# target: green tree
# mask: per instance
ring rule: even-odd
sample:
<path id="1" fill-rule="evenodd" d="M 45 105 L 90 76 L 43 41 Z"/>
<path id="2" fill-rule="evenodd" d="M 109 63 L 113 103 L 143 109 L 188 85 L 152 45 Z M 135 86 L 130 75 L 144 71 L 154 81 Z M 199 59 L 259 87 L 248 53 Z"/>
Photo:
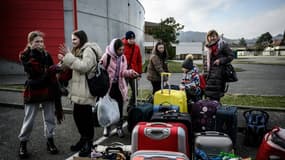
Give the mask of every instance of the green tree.
<path id="1" fill-rule="evenodd" d="M 156 39 L 160 39 L 161 40 L 166 44 L 166 48 L 169 54 L 169 58 L 172 59 L 174 58 L 176 54 L 174 49 L 171 47 L 171 43 L 179 43 L 178 39 L 177 41 L 177 36 L 179 36 L 179 32 L 178 31 L 182 30 L 184 27 L 184 25 L 182 25 L 176 22 L 176 20 L 172 17 L 170 17 L 160 21 L 159 26 L 153 29 L 150 34 Z"/>
<path id="2" fill-rule="evenodd" d="M 246 47 L 247 47 L 247 45 L 246 40 L 242 37 L 239 42 L 239 46 Z"/>
<path id="3" fill-rule="evenodd" d="M 269 32 L 265 32 L 267 33 L 264 33 L 258 38 L 256 42 L 256 46 L 257 50 L 262 50 L 266 47 L 270 45 L 272 42 L 272 36 Z"/>

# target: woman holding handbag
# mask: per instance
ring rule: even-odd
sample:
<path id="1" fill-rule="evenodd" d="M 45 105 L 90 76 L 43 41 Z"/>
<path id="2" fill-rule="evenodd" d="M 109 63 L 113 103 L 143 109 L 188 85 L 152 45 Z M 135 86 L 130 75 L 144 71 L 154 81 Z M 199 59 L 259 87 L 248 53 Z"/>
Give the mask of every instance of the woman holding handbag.
<path id="1" fill-rule="evenodd" d="M 139 74 L 132 69 L 127 69 L 127 61 L 125 55 L 123 54 L 124 48 L 124 46 L 122 40 L 118 39 L 113 39 L 110 44 L 106 47 L 106 50 L 104 54 L 101 59 L 102 62 L 106 69 L 108 56 L 110 59 L 107 69 L 109 75 L 110 81 L 110 85 L 109 94 L 111 98 L 115 99 L 118 103 L 120 114 L 120 120 L 116 125 L 117 129 L 116 132 L 119 137 L 124 137 L 124 133 L 122 129 L 123 120 L 122 119 L 123 109 L 124 103 L 127 103 L 128 93 L 128 88 L 126 82 L 125 77 L 128 77 L 133 78 L 138 76 Z M 110 132 L 111 126 L 104 128 L 103 136 L 109 136 Z"/>
<path id="2" fill-rule="evenodd" d="M 232 51 L 226 42 L 218 35 L 217 31 L 213 30 L 211 30 L 207 33 L 206 40 L 206 45 L 205 50 L 207 54 L 207 67 L 208 73 L 205 92 L 205 96 L 212 100 L 215 100 L 220 101 L 220 98 L 224 96 L 226 84 L 226 82 L 223 75 L 223 69 L 225 64 L 229 63 L 233 60 L 234 56 Z"/>

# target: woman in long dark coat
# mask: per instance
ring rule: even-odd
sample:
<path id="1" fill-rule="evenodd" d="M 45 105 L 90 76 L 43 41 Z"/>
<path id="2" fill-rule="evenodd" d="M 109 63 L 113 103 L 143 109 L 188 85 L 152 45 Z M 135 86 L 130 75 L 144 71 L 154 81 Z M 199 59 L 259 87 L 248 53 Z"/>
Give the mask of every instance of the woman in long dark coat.
<path id="1" fill-rule="evenodd" d="M 207 33 L 206 40 L 206 47 L 205 47 L 207 55 L 207 68 L 208 72 L 207 83 L 205 91 L 205 94 L 209 99 L 214 100 L 220 101 L 220 98 L 224 96 L 226 83 L 224 80 L 222 72 L 225 64 L 229 63 L 233 60 L 234 56 L 232 51 L 229 47 L 227 43 L 221 38 L 219 36 L 216 30 L 211 30 Z"/>

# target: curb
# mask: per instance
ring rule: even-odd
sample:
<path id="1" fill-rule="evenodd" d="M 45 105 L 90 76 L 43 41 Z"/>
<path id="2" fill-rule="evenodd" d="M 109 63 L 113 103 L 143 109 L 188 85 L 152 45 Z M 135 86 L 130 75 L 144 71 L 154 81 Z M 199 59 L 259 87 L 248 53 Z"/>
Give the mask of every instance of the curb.
<path id="1" fill-rule="evenodd" d="M 24 105 L 23 104 L 19 104 L 5 103 L 0 102 L 0 105 L 5 107 L 9 107 L 16 108 L 24 109 Z M 70 108 L 63 107 L 63 112 L 67 114 L 72 114 L 73 112 L 74 111 Z"/>

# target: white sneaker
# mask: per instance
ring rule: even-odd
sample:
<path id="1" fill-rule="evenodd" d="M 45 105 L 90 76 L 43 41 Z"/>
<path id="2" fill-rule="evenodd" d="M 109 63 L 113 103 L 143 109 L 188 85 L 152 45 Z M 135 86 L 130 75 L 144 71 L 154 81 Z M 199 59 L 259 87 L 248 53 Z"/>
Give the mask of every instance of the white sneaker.
<path id="1" fill-rule="evenodd" d="M 103 136 L 108 137 L 110 133 L 111 129 L 110 125 L 109 127 L 104 127 L 103 134 Z"/>

